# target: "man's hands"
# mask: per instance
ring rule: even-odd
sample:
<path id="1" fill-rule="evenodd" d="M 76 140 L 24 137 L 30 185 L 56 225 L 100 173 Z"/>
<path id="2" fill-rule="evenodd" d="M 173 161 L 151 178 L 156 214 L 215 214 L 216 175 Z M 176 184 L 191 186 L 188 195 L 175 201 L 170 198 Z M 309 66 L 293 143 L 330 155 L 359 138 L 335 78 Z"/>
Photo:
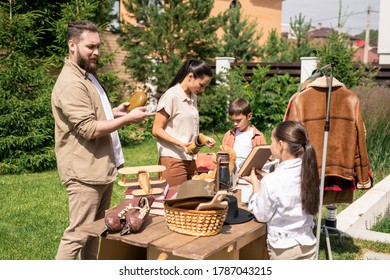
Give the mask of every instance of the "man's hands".
<path id="1" fill-rule="evenodd" d="M 98 121 L 96 128 L 91 138 L 93 139 L 99 137 L 106 135 L 122 127 L 131 123 L 140 123 L 144 119 L 152 116 L 156 113 L 150 113 L 146 112 L 146 107 L 139 107 L 134 109 L 129 112 L 127 110 L 128 105 L 129 107 L 130 102 L 125 102 L 120 105 L 112 110 L 114 118 L 113 120 Z"/>
<path id="2" fill-rule="evenodd" d="M 124 102 L 117 107 L 112 109 L 113 114 L 114 118 L 120 117 L 126 115 L 128 112 L 128 107 L 130 104 L 130 102 Z"/>
<path id="3" fill-rule="evenodd" d="M 130 104 L 130 102 L 124 102 L 117 107 L 112 110 L 114 117 L 114 118 L 125 117 L 125 121 L 127 124 L 132 123 L 138 123 L 142 121 L 144 119 L 155 115 L 155 113 L 150 113 L 146 112 L 146 106 L 140 107 L 135 108 L 128 112 L 128 107 Z"/>
<path id="4" fill-rule="evenodd" d="M 138 107 L 133 109 L 125 115 L 126 120 L 127 118 L 128 123 L 138 123 L 142 121 L 144 119 L 155 115 L 155 113 L 150 113 L 146 112 L 146 106 L 142 106 L 144 107 Z"/>

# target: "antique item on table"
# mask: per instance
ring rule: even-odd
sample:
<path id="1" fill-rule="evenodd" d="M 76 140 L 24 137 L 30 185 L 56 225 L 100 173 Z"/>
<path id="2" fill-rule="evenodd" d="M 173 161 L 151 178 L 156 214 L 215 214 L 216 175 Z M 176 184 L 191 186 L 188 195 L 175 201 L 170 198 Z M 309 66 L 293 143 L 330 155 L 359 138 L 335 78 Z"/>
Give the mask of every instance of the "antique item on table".
<path id="1" fill-rule="evenodd" d="M 207 143 L 208 139 L 209 138 L 204 135 L 205 134 L 199 133 L 199 135 L 195 136 L 190 145 L 187 147 L 189 155 L 190 154 L 197 154 L 202 147 Z"/>
<path id="2" fill-rule="evenodd" d="M 217 161 L 216 182 L 216 191 L 223 190 L 227 190 L 231 188 L 232 186 L 232 179 L 231 174 L 229 168 L 229 153 L 225 152 L 218 152 L 217 155 Z"/>
<path id="3" fill-rule="evenodd" d="M 137 179 L 139 183 L 141 190 L 142 190 L 147 194 L 149 194 L 151 192 L 151 188 L 150 177 L 148 171 L 144 170 L 139 170 L 137 175 Z"/>
<path id="4" fill-rule="evenodd" d="M 195 210 L 199 204 L 206 203 L 210 202 L 210 198 L 204 197 L 198 197 L 196 198 L 190 198 L 179 200 L 179 201 L 172 204 L 170 204 L 168 203 L 169 206 L 176 208 L 186 209 L 191 210 Z"/>
<path id="5" fill-rule="evenodd" d="M 169 229 L 175 232 L 193 236 L 210 236 L 218 234 L 221 230 L 225 220 L 227 212 L 227 208 L 218 210 L 190 210 L 181 208 L 177 208 L 169 206 L 165 202 L 164 206 L 167 225 Z"/>
<path id="6" fill-rule="evenodd" d="M 228 206 L 228 202 L 223 200 L 226 196 L 227 195 L 227 191 L 218 191 L 215 195 L 211 201 L 199 203 L 195 209 L 196 210 L 215 210 L 226 209 Z"/>
<path id="7" fill-rule="evenodd" d="M 222 179 L 229 185 L 228 189 L 234 188 L 235 184 L 234 180 L 232 178 L 233 174 L 235 174 L 235 167 L 236 155 L 235 150 L 229 147 L 221 145 L 220 148 L 220 152 L 214 153 L 212 161 L 214 162 L 215 169 L 210 172 L 206 173 L 202 173 L 198 175 L 193 176 L 193 180 L 201 179 L 209 181 L 213 183 L 213 187 L 215 191 L 218 191 L 220 186 L 221 185 L 217 186 L 218 161 L 222 154 L 225 160 L 228 158 L 228 164 L 226 165 L 224 160 L 223 169 L 219 174 L 219 178 L 222 172 Z M 229 177 L 230 182 L 226 182 L 228 177 Z M 227 154 L 229 156 L 226 156 L 226 152 Z M 225 167 L 228 166 L 228 169 Z"/>
<path id="8" fill-rule="evenodd" d="M 144 87 L 143 91 L 138 91 L 133 94 L 130 98 L 129 101 L 130 105 L 128 106 L 128 110 L 129 112 L 135 108 L 145 106 L 147 102 L 148 98 L 148 92 L 151 90 L 148 86 L 144 86 Z"/>
<path id="9" fill-rule="evenodd" d="M 105 229 L 102 233 L 102 235 L 106 235 L 108 233 L 114 233 L 118 232 L 122 230 L 125 224 L 125 217 L 126 213 L 130 207 L 131 207 L 134 202 L 133 200 L 129 199 L 127 199 L 119 204 L 119 205 L 112 209 L 108 209 L 106 212 L 105 219 L 105 224 L 106 228 Z"/>
<path id="10" fill-rule="evenodd" d="M 191 197 L 191 189 L 188 188 L 184 191 L 185 195 L 182 194 L 180 198 L 166 200 L 164 204 L 165 215 L 168 228 L 175 232 L 195 236 L 209 236 L 218 234 L 222 228 L 224 222 L 226 218 L 228 207 L 228 203 L 224 200 L 227 194 L 227 191 L 221 191 L 213 196 L 206 191 L 202 197 L 201 187 L 197 192 L 196 189 Z M 199 183 L 202 180 L 192 180 Z"/>
<path id="11" fill-rule="evenodd" d="M 139 232 L 147 216 L 149 215 L 151 207 L 152 204 L 154 199 L 153 196 L 144 196 L 140 198 L 140 199 L 137 207 L 134 207 L 128 210 L 126 214 L 126 222 L 120 234 L 121 235 Z"/>
<path id="12" fill-rule="evenodd" d="M 147 196 L 143 197 L 138 197 L 131 199 L 127 199 L 122 202 L 117 206 L 112 209 L 106 210 L 106 215 L 104 220 L 105 224 L 105 228 L 101 234 L 103 237 L 110 233 L 116 233 L 121 232 L 121 235 L 127 233 L 139 231 L 145 219 L 149 213 L 150 209 L 150 205 L 152 205 L 154 198 L 151 196 Z"/>
<path id="13" fill-rule="evenodd" d="M 175 197 L 173 197 L 170 199 L 166 199 L 165 202 L 166 203 L 171 206 L 177 202 L 182 201 L 186 199 L 205 198 L 209 201 L 214 197 L 214 191 L 210 183 L 205 180 L 187 180 L 181 184 L 177 193 Z"/>
<path id="14" fill-rule="evenodd" d="M 237 198 L 233 195 L 227 195 L 226 198 L 228 202 L 228 209 L 227 216 L 225 220 L 224 224 L 228 225 L 235 224 L 239 224 L 247 222 L 253 219 L 253 217 L 254 217 L 252 213 L 244 209 L 238 207 L 238 205 Z"/>
<path id="15" fill-rule="evenodd" d="M 152 165 L 150 166 L 144 166 L 126 167 L 118 169 L 118 173 L 122 175 L 121 180 L 117 182 L 121 186 L 134 187 L 138 187 L 141 189 L 134 190 L 131 194 L 135 196 L 152 195 L 162 194 L 164 190 L 159 187 L 152 187 L 155 186 L 159 186 L 163 185 L 166 181 L 162 176 L 162 172 L 167 168 L 161 165 Z M 127 178 L 127 176 L 132 174 L 136 175 L 136 178 Z"/>
<path id="16" fill-rule="evenodd" d="M 162 194 L 164 190 L 162 189 L 164 188 L 156 188 L 158 187 L 152 188 L 151 186 L 151 182 L 149 174 L 149 172 L 145 170 L 139 170 L 137 176 L 138 184 L 139 182 L 140 189 L 135 190 L 131 193 L 135 196 L 154 195 Z"/>
<path id="17" fill-rule="evenodd" d="M 216 158 L 215 153 L 211 152 L 206 152 L 208 153 L 199 152 L 196 159 L 196 165 L 197 171 L 199 174 L 206 173 L 206 174 L 216 169 L 216 164 L 215 162 Z"/>
<path id="18" fill-rule="evenodd" d="M 167 204 L 172 207 L 185 209 L 192 210 L 216 210 L 228 208 L 228 204 L 226 200 L 223 199 L 227 196 L 227 191 L 219 191 L 214 196 L 204 196 L 188 197 L 180 199 L 173 199 L 173 202 L 169 200 L 166 200 Z"/>

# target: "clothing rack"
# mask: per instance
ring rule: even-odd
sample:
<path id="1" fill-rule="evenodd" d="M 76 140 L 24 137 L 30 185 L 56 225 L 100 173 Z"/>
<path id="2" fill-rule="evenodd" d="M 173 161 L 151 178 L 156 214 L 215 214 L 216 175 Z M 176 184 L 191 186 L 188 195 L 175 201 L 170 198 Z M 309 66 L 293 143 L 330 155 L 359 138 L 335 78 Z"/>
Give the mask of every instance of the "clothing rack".
<path id="1" fill-rule="evenodd" d="M 321 170 L 320 191 L 319 208 L 317 221 L 316 236 L 317 240 L 316 249 L 316 258 L 318 261 L 319 254 L 320 236 L 321 232 L 321 228 L 323 228 L 326 235 L 327 246 L 328 250 L 329 258 L 332 259 L 332 255 L 329 238 L 328 230 L 328 226 L 321 226 L 322 215 L 323 201 L 324 190 L 325 176 L 326 162 L 328 143 L 328 139 L 330 127 L 330 114 L 331 94 L 333 86 L 332 87 L 333 79 L 333 64 L 329 64 L 322 67 L 317 71 L 323 72 L 327 69 L 330 69 L 330 79 L 327 96 L 326 109 L 326 116 L 324 130 L 323 150 Z"/>

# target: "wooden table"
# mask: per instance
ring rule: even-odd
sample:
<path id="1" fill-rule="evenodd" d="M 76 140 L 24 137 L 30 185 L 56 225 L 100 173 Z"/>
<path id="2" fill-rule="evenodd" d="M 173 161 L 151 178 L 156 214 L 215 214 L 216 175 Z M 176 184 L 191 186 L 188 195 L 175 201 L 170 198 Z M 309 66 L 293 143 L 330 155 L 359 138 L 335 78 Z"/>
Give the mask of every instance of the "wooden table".
<path id="1" fill-rule="evenodd" d="M 145 221 L 143 229 L 138 233 L 121 236 L 119 233 L 115 234 L 109 234 L 101 240 L 99 255 L 99 259 L 146 259 L 150 260 L 161 259 L 192 259 L 199 260 L 212 259 L 216 260 L 231 259 L 235 260 L 242 259 L 268 259 L 266 244 L 266 225 L 252 220 L 246 223 L 231 225 L 224 225 L 220 233 L 214 236 L 200 237 L 193 236 L 176 233 L 168 229 L 165 218 L 161 216 L 149 216 Z M 77 228 L 81 231 L 95 237 L 99 236 L 105 227 L 103 218 L 90 224 Z"/>

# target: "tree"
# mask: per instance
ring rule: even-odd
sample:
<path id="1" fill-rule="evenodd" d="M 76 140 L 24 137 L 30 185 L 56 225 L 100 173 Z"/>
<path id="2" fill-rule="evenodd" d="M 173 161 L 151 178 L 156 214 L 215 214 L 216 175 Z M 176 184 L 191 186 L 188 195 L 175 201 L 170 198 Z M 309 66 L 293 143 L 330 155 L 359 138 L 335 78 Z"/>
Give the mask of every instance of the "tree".
<path id="1" fill-rule="evenodd" d="M 290 48 L 291 50 L 291 43 L 285 38 L 280 37 L 277 33 L 275 29 L 272 29 L 269 34 L 267 41 L 263 45 L 260 51 L 259 56 L 263 62 L 291 62 L 292 58 Z"/>
<path id="2" fill-rule="evenodd" d="M 268 39 L 262 47 L 260 54 L 261 60 L 267 62 L 300 62 L 300 57 L 315 56 L 315 49 L 314 45 L 310 42 L 310 38 L 306 37 L 311 25 L 311 20 L 307 24 L 305 21 L 305 17 L 300 14 L 299 13 L 299 17 L 294 17 L 293 21 L 290 17 L 290 27 L 292 31 L 292 34 L 295 39 L 291 40 L 282 37 L 277 34 L 276 30 L 273 29 L 269 34 Z"/>
<path id="3" fill-rule="evenodd" d="M 224 56 L 228 56 L 233 57 L 238 61 L 251 61 L 254 57 L 258 55 L 260 51 L 260 47 L 258 42 L 262 36 L 262 32 L 256 32 L 256 21 L 249 22 L 248 17 L 242 17 L 240 10 L 240 5 L 231 6 L 230 9 L 224 13 L 224 18 L 228 18 L 226 22 L 223 26 L 224 33 L 222 39 L 222 48 Z"/>
<path id="4" fill-rule="evenodd" d="M 333 75 L 348 88 L 351 88 L 365 82 L 370 79 L 376 69 L 368 69 L 367 73 L 361 64 L 358 68 L 354 67 L 353 58 L 357 50 L 352 48 L 349 35 L 344 33 L 340 32 L 346 21 L 347 17 L 346 12 L 342 14 L 342 1 L 340 0 L 339 3 L 338 26 L 338 31 L 333 31 L 327 36 L 324 44 L 318 48 L 317 56 L 319 59 L 319 66 L 320 66 L 332 63 L 334 65 L 333 70 Z"/>
<path id="5" fill-rule="evenodd" d="M 216 56 L 217 50 L 214 45 L 217 40 L 216 31 L 221 25 L 221 16 L 211 17 L 210 13 L 213 6 L 214 0 L 171 0 L 165 1 L 125 0 L 124 4 L 133 22 L 122 22 L 122 37 L 119 42 L 128 53 L 127 57 L 124 62 L 125 66 L 138 82 L 151 82 L 157 86 L 159 92 L 165 91 L 168 85 L 173 78 L 183 61 L 190 57 L 196 58 L 208 61 Z"/>
<path id="6" fill-rule="evenodd" d="M 319 64 L 324 65 L 331 63 L 335 64 L 334 69 L 334 77 L 344 84 L 348 88 L 358 85 L 360 79 L 364 72 L 364 69 L 361 67 L 357 68 L 357 69 L 353 67 L 353 58 L 356 50 L 352 49 L 350 44 L 349 37 L 345 34 L 332 31 L 330 35 L 326 39 L 325 44 L 318 49 L 318 57 L 320 61 Z"/>
<path id="7" fill-rule="evenodd" d="M 26 3 L 22 5 L 14 5 L 14 1 L 7 1 L 7 3 L 0 3 L 0 159 L 0 174 L 27 172 L 38 172 L 56 167 L 54 149 L 54 126 L 51 108 L 50 98 L 55 79 L 53 68 L 59 69 L 63 64 L 64 58 L 67 54 L 66 34 L 67 22 L 74 20 L 94 20 L 96 16 L 96 11 L 99 7 L 99 1 L 87 1 L 73 0 L 60 5 L 60 9 L 55 11 L 57 20 L 47 17 L 49 13 L 40 6 L 39 10 L 29 10 Z M 100 77 L 106 88 L 110 88 L 110 96 L 115 95 L 119 86 L 117 77 L 112 73 L 105 73 Z M 49 45 L 52 57 L 49 62 L 48 54 L 42 55 Z M 112 54 L 106 55 L 101 54 L 103 63 L 111 58 Z M 45 0 L 36 1 L 42 4 Z M 48 33 L 53 35 L 46 38 Z M 54 7 L 49 4 L 48 9 Z M 44 40 L 48 41 L 42 46 Z"/>
<path id="8" fill-rule="evenodd" d="M 35 50 L 43 33 L 43 29 L 39 24 L 43 19 L 43 13 L 32 11 L 18 14 L 18 7 L 13 5 L 13 0 L 8 3 L 0 5 L 0 128 L 0 174 L 17 173 L 24 171 L 38 171 L 55 167 L 53 132 L 53 122 L 51 113 L 50 96 L 53 81 L 48 75 L 48 65 L 46 61 L 36 56 Z"/>
<path id="9" fill-rule="evenodd" d="M 307 35 L 311 27 L 311 19 L 309 22 L 305 22 L 305 17 L 300 13 L 298 17 L 294 17 L 294 22 L 290 17 L 290 26 L 294 35 L 296 39 L 296 43 L 291 49 L 292 56 L 291 59 L 292 62 L 299 62 L 301 57 L 314 56 L 315 49 L 313 45 L 310 43 L 310 39 Z"/>
<path id="10" fill-rule="evenodd" d="M 32 1 L 12 1 L 17 2 L 18 8 L 18 13 L 26 13 L 30 11 L 39 11 L 42 15 L 42 17 L 39 24 L 42 29 L 42 35 L 39 39 L 39 44 L 34 46 L 38 54 L 43 57 L 48 56 L 47 48 L 52 45 L 56 35 L 53 33 L 51 24 L 61 20 L 62 12 L 64 5 L 71 5 L 75 11 L 74 15 L 77 15 L 77 7 L 90 5 L 91 2 L 96 2 L 92 5 L 96 5 L 93 14 L 88 19 L 95 22 L 100 25 L 105 24 L 115 17 L 114 15 L 110 15 L 110 13 L 114 4 L 115 0 L 99 0 L 101 1 L 81 0 L 36 0 Z M 82 11 L 79 15 L 83 16 Z M 9 0 L 5 0 L 4 2 L 9 2 Z"/>

